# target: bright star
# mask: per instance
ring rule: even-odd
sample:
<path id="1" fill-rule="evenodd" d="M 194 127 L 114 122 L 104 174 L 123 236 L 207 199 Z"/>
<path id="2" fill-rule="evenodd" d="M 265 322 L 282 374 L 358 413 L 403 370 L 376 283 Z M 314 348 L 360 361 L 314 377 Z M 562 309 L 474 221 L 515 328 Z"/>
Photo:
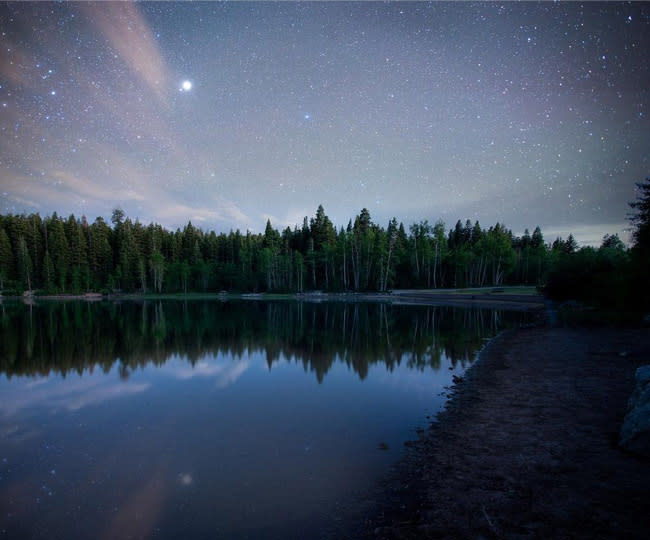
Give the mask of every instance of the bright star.
<path id="1" fill-rule="evenodd" d="M 182 82 L 181 89 L 183 91 L 190 91 L 192 88 L 192 82 L 188 80 L 186 80 Z"/>

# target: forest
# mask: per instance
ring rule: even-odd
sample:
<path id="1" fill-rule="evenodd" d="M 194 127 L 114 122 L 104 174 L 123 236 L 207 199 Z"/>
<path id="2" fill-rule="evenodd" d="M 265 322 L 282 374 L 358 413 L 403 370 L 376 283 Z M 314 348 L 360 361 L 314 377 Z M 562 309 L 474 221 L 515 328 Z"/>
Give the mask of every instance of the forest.
<path id="1" fill-rule="evenodd" d="M 375 223 L 365 208 L 344 227 L 336 228 L 320 205 L 311 219 L 305 217 L 302 225 L 278 231 L 268 221 L 264 233 L 233 231 L 218 234 L 195 227 L 191 222 L 172 232 L 155 223 L 144 225 L 127 217 L 120 208 L 113 211 L 110 225 L 100 216 L 91 223 L 83 216 L 0 215 L 0 291 L 5 295 L 19 295 L 32 290 L 35 294 L 124 293 L 370 291 L 411 288 L 474 287 L 525 284 L 546 287 L 550 296 L 583 298 L 595 303 L 616 303 L 629 296 L 620 290 L 647 266 L 647 227 L 650 197 L 649 180 L 639 186 L 642 197 L 630 205 L 637 211 L 632 215 L 634 247 L 629 250 L 617 235 L 605 235 L 599 248 L 578 247 L 572 235 L 546 242 L 539 227 L 518 236 L 499 222 L 486 229 L 476 222 L 458 220 L 453 228 L 447 229 L 443 221 L 414 223 L 407 229 L 393 217 L 385 227 Z"/>

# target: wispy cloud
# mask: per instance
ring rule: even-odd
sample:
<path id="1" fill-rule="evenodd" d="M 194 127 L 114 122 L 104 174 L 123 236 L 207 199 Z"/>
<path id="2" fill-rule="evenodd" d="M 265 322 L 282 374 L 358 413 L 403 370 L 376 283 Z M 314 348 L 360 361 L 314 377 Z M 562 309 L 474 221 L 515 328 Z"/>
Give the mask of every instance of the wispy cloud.
<path id="1" fill-rule="evenodd" d="M 57 170 L 50 173 L 60 187 L 60 191 L 65 190 L 77 196 L 102 200 L 122 199 L 141 201 L 145 199 L 144 195 L 132 188 L 121 189 L 117 186 L 109 187 L 106 184 L 93 179 L 76 176 L 69 171 Z"/>
<path id="2" fill-rule="evenodd" d="M 40 204 L 38 202 L 15 195 L 8 196 L 14 202 L 25 207 L 34 208 L 32 209 L 37 210 L 40 208 Z"/>
<path id="3" fill-rule="evenodd" d="M 2 36 L 0 36 L 0 46 L 3 53 L 0 57 L 0 75 L 6 80 L 10 80 L 15 84 L 21 86 L 29 86 L 34 79 L 32 72 L 34 64 L 29 57 L 16 48 L 16 46 L 4 37 L 4 31 Z M 4 54 L 9 52 L 13 54 Z"/>
<path id="4" fill-rule="evenodd" d="M 313 208 L 305 209 L 291 209 L 282 217 L 281 217 L 267 213 L 261 213 L 261 222 L 264 223 L 269 219 L 274 228 L 284 228 L 289 227 L 292 229 L 296 226 L 301 227 L 305 216 L 313 216 L 316 209 Z"/>
<path id="5" fill-rule="evenodd" d="M 215 191 L 216 182 L 205 184 L 205 178 L 214 178 L 215 157 L 179 135 L 176 125 L 178 114 L 176 103 L 177 82 L 159 47 L 156 37 L 137 3 L 87 3 L 70 7 L 77 20 L 84 20 L 107 45 L 101 62 L 94 62 L 81 51 L 68 54 L 76 45 L 61 33 L 37 33 L 32 47 L 16 46 L 1 36 L 0 43 L 11 55 L 0 57 L 0 75 L 32 100 L 42 104 L 40 114 L 27 114 L 22 104 L 10 98 L 1 110 L 6 126 L 12 126 L 12 132 L 0 138 L 0 151 L 9 159 L 0 159 L 0 202 L 5 212 L 33 211 L 84 214 L 91 218 L 101 214 L 106 218 L 114 207 L 121 206 L 130 217 L 159 223 L 172 228 L 186 224 L 189 219 L 203 228 L 248 228 L 251 220 L 235 202 Z M 17 12 L 23 26 L 34 25 L 27 13 Z M 107 81 L 102 66 L 114 75 Z M 48 51 L 47 61 L 43 60 L 44 50 Z M 62 113 L 70 107 L 75 113 Z M 25 147 L 25 138 L 33 142 Z"/>
<path id="6" fill-rule="evenodd" d="M 89 19 L 109 41 L 111 46 L 119 55 L 131 70 L 158 98 L 161 102 L 165 102 L 171 80 L 166 64 L 160 52 L 153 34 L 146 21 L 140 12 L 138 4 L 129 2 L 103 2 L 97 3 L 82 4 L 82 8 L 87 14 Z"/>
<path id="7" fill-rule="evenodd" d="M 194 206 L 187 204 L 174 202 L 173 198 L 164 195 L 156 201 L 155 213 L 151 214 L 157 216 L 157 220 L 169 225 L 184 223 L 190 220 L 199 224 L 206 222 L 220 222 L 234 224 L 240 227 L 246 226 L 249 221 L 248 217 L 233 203 L 224 199 L 215 198 L 213 201 L 213 206 Z"/>

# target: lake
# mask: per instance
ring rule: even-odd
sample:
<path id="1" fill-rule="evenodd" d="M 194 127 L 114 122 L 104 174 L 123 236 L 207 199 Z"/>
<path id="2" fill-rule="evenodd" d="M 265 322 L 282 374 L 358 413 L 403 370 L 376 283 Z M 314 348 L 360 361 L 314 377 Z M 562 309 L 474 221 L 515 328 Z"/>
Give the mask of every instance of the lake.
<path id="1" fill-rule="evenodd" d="M 37 301 L 31 304 L 5 300 L 0 305 L 0 536 L 8 538 L 313 538 L 344 529 L 354 504 L 376 485 L 403 454 L 405 441 L 413 440 L 443 406 L 445 388 L 468 367 L 488 337 L 527 318 L 523 313 L 427 306 L 403 306 L 366 302 L 229 301 L 211 300 Z"/>

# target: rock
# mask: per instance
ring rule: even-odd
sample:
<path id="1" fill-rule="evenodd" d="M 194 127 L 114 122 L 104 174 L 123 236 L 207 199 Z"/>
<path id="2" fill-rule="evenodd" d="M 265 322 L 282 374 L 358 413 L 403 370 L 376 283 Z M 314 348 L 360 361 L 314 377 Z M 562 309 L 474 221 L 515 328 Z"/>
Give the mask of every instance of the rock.
<path id="1" fill-rule="evenodd" d="M 635 387 L 632 395 L 628 403 L 628 411 L 624 419 L 620 434 L 620 446 L 629 451 L 649 457 L 650 457 L 650 365 L 639 367 L 635 374 Z"/>

